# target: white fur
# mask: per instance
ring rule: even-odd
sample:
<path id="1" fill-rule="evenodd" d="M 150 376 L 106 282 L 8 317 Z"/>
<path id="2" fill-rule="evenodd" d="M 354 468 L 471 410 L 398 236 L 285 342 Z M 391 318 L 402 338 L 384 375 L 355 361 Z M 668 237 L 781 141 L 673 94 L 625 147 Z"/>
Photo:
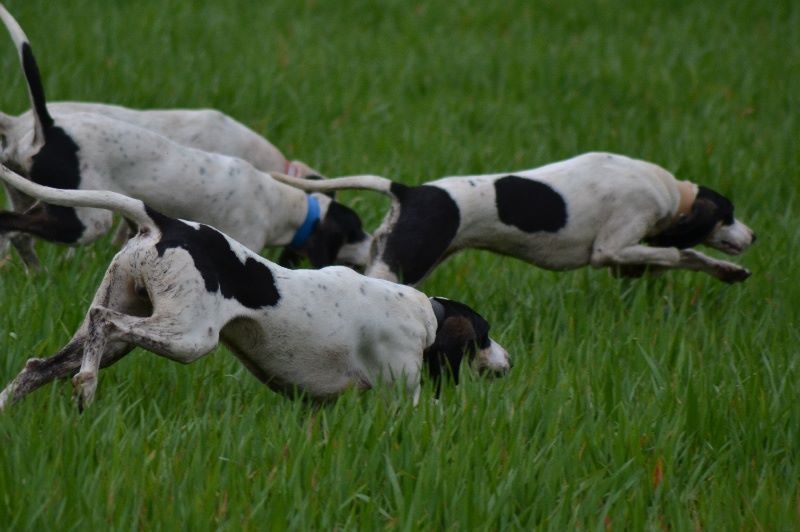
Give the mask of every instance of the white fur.
<path id="1" fill-rule="evenodd" d="M 99 368 L 119 360 L 136 345 L 178 362 L 190 363 L 210 352 L 222 341 L 255 376 L 277 391 L 290 392 L 296 388 L 315 398 L 330 398 L 351 387 L 366 389 L 385 381 L 404 380 L 416 403 L 418 397 L 423 351 L 436 340 L 437 322 L 430 300 L 416 289 L 382 280 L 369 278 L 343 267 L 330 267 L 319 270 L 288 270 L 270 262 L 223 234 L 231 251 L 243 263 L 256 260 L 270 272 L 279 297 L 275 304 L 253 308 L 243 305 L 234 297 L 223 297 L 221 290 L 209 291 L 189 251 L 179 246 L 156 249 L 163 235 L 157 223 L 149 217 L 142 202 L 113 192 L 63 190 L 39 186 L 0 166 L 0 179 L 33 196 L 57 205 L 110 207 L 138 225 L 139 231 L 113 259 L 89 309 L 86 318 L 65 349 L 76 346 L 69 356 L 33 359 L 0 395 L 0 409 L 51 379 L 72 374 L 81 406 L 93 401 Z M 487 359 L 490 369 L 497 364 L 498 346 L 493 342 Z M 182 222 L 195 229 L 201 226 L 192 222 Z"/>
<path id="2" fill-rule="evenodd" d="M 609 153 L 588 153 L 534 169 L 483 175 L 445 177 L 425 184 L 443 190 L 458 206 L 460 219 L 457 232 L 442 259 L 464 248 L 485 249 L 516 257 L 547 269 L 567 270 L 589 265 L 596 267 L 645 265 L 696 270 L 733 282 L 742 280 L 750 274 L 738 265 L 709 257 L 697 251 L 646 246 L 640 242 L 675 223 L 681 200 L 678 182 L 672 174 L 655 164 Z M 566 225 L 555 232 L 526 232 L 500 221 L 497 216 L 495 181 L 510 175 L 531 179 L 548 185 L 563 198 L 568 213 Z M 326 191 L 341 188 L 364 188 L 391 195 L 388 179 L 370 175 L 335 178 L 320 182 L 303 182 L 295 178 L 275 174 L 275 178 L 306 190 Z M 394 205 L 374 234 L 372 251 L 365 271 L 367 275 L 398 281 L 398 276 L 380 259 L 398 220 L 398 206 Z M 732 227 L 719 229 L 704 243 L 727 252 L 732 251 L 720 242 L 727 241 L 740 252 L 753 243 L 753 232 L 737 220 Z"/>
<path id="3" fill-rule="evenodd" d="M 201 150 L 244 159 L 263 172 L 279 171 L 300 177 L 319 173 L 299 161 L 290 161 L 269 141 L 246 126 L 220 111 L 213 109 L 133 109 L 117 105 L 88 102 L 50 102 L 47 108 L 53 116 L 77 113 L 90 113 L 102 115 L 153 131 L 162 135 L 179 144 Z M 10 135 L 15 138 L 22 138 L 22 133 L 33 129 L 33 115 L 28 111 L 21 115 L 9 118 L 8 127 L 15 131 Z"/>
<path id="4" fill-rule="evenodd" d="M 110 190 L 141 199 L 157 210 L 174 217 L 197 220 L 218 228 L 252 250 L 260 250 L 267 246 L 283 246 L 289 244 L 307 214 L 305 193 L 293 187 L 281 184 L 242 159 L 186 147 L 152 131 L 99 114 L 76 112 L 55 116 L 56 123 L 78 144 L 81 167 L 81 182 L 79 188 L 83 190 Z M 91 242 L 109 230 L 112 222 L 112 213 L 103 210 L 77 208 L 78 218 L 87 227 L 78 244 Z M 31 145 L 31 133 L 9 145 L 5 159 L 14 161 L 24 174 L 28 172 L 39 146 Z M 324 217 L 331 199 L 319 193 L 320 216 Z"/>

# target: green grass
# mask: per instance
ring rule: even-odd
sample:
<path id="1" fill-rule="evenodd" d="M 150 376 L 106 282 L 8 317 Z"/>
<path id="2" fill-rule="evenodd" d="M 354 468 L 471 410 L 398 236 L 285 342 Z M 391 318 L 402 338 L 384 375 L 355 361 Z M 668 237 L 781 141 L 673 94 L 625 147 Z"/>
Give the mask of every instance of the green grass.
<path id="1" fill-rule="evenodd" d="M 548 272 L 488 253 L 467 252 L 445 263 L 422 287 L 426 292 L 464 300 L 490 317 L 495 337 L 509 349 L 516 365 L 508 378 L 487 382 L 472 377 L 434 403 L 428 385 L 416 410 L 395 389 L 348 395 L 318 410 L 273 394 L 246 373 L 224 349 L 186 368 L 140 351 L 101 373 L 97 402 L 81 416 L 71 403 L 69 382 L 47 386 L 0 418 L 0 522 L 6 530 L 110 526 L 115 529 L 553 529 L 790 530 L 800 528 L 800 317 L 798 199 L 800 76 L 800 9 L 796 2 L 647 0 L 635 3 L 614 0 L 546 2 L 396 1 L 273 0 L 269 2 L 91 1 L 7 0 L 37 52 L 49 98 L 106 101 L 137 107 L 216 106 L 256 128 L 289 154 L 332 174 L 372 172 L 414 183 L 447 174 L 524 169 L 597 148 L 648 159 L 733 197 L 739 217 L 758 231 L 759 242 L 739 260 L 755 274 L 743 285 L 727 286 L 700 274 L 677 272 L 635 282 L 614 280 L 605 271 Z M 38 244 L 47 271 L 28 277 L 15 256 L 0 269 L 0 382 L 11 379 L 29 356 L 49 355 L 65 342 L 79 323 L 115 249 L 106 240 L 68 256 L 61 247 Z M 8 39 L 0 59 L 3 83 L 0 110 L 22 112 L 28 105 L 15 54 Z M 374 228 L 387 202 L 366 193 L 344 196 Z"/>

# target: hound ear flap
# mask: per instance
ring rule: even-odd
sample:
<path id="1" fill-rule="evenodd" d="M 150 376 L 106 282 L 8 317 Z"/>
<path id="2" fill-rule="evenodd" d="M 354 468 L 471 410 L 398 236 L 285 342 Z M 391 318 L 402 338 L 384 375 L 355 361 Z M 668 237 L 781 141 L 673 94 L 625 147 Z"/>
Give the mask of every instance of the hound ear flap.
<path id="1" fill-rule="evenodd" d="M 464 356 L 470 349 L 474 349 L 476 339 L 474 329 L 469 320 L 461 316 L 453 316 L 445 319 L 439 328 L 435 342 L 424 353 L 423 357 L 428 369 L 428 373 L 435 383 L 437 398 L 440 392 L 442 375 L 448 371 L 456 385 L 459 381 L 460 369 Z"/>
<path id="2" fill-rule="evenodd" d="M 309 238 L 306 247 L 309 261 L 314 268 L 320 268 L 334 264 L 339 250 L 344 243 L 345 237 L 341 229 L 336 222 L 326 217 L 325 220 L 318 222 L 316 227 Z"/>
<path id="3" fill-rule="evenodd" d="M 691 211 L 671 227 L 659 234 L 647 239 L 648 243 L 661 247 L 675 247 L 681 249 L 692 247 L 703 242 L 714 228 L 717 222 L 717 207 L 714 202 L 699 197 L 693 204 Z"/>

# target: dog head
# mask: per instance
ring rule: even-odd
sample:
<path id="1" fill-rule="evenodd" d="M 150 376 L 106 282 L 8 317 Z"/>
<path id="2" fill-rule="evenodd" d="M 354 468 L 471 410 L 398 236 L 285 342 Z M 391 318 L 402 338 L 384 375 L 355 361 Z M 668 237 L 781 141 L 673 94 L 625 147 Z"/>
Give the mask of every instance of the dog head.
<path id="1" fill-rule="evenodd" d="M 436 297 L 430 299 L 437 322 L 437 331 L 434 343 L 425 350 L 423 357 L 429 374 L 436 384 L 437 396 L 440 390 L 442 374 L 449 370 L 455 383 L 458 383 L 461 365 L 465 355 L 479 373 L 500 376 L 508 372 L 511 366 L 509 355 L 505 349 L 489 337 L 490 326 L 486 319 L 465 304 L 443 298 Z"/>
<path id="2" fill-rule="evenodd" d="M 689 213 L 683 216 L 672 226 L 646 240 L 648 244 L 663 247 L 674 247 L 682 249 L 704 244 L 731 255 L 739 254 L 749 247 L 756 239 L 753 231 L 734 217 L 734 206 L 728 198 L 706 187 L 700 186 Z"/>
<path id="3" fill-rule="evenodd" d="M 321 205 L 327 204 L 327 209 L 308 239 L 305 250 L 313 267 L 318 268 L 335 264 L 340 264 L 364 268 L 368 259 L 372 237 L 363 230 L 362 223 L 357 213 L 348 207 L 322 194 L 315 193 Z"/>

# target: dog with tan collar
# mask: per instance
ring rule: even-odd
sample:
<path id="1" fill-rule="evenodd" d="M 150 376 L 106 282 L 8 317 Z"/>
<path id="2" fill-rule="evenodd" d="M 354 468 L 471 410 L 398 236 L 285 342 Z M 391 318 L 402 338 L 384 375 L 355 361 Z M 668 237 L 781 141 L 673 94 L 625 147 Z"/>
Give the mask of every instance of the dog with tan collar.
<path id="1" fill-rule="evenodd" d="M 213 225 L 254 251 L 273 246 L 288 246 L 293 252 L 305 254 L 315 268 L 337 263 L 362 265 L 370 245 L 370 237 L 363 231 L 359 217 L 347 207 L 322 194 L 308 194 L 281 183 L 239 158 L 195 149 L 173 141 L 148 128 L 136 126 L 136 117 L 119 109 L 105 110 L 113 116 L 124 116 L 128 121 L 97 113 L 73 112 L 50 115 L 37 66 L 26 35 L 1 4 L 0 15 L 18 49 L 30 97 L 33 117 L 31 129 L 14 128 L 4 131 L 0 161 L 39 184 L 66 189 L 111 190 L 141 199 L 161 212 Z M 0 234 L 17 233 L 32 235 L 56 243 L 79 245 L 91 242 L 108 231 L 112 223 L 111 212 L 96 209 L 60 207 L 39 203 L 22 212 L 0 212 Z M 292 169 L 277 158 L 281 170 Z"/>
<path id="2" fill-rule="evenodd" d="M 138 229 L 136 234 L 112 260 L 82 324 L 67 345 L 49 359 L 30 359 L 16 378 L 0 394 L 0 410 L 41 386 L 57 378 L 72 377 L 80 409 L 94 400 L 99 369 L 114 363 L 138 346 L 175 361 L 189 364 L 212 351 L 222 341 L 250 372 L 273 390 L 289 394 L 299 392 L 319 400 L 332 398 L 349 388 L 368 389 L 390 381 L 403 381 L 416 404 L 424 363 L 437 383 L 445 369 L 452 369 L 456 379 L 465 354 L 479 370 L 503 374 L 510 368 L 508 353 L 489 337 L 489 322 L 465 305 L 442 298 L 429 298 L 413 288 L 363 276 L 350 269 L 336 266 L 315 270 L 288 270 L 268 261 L 210 226 L 168 217 L 152 209 L 139 200 L 107 191 L 65 190 L 39 186 L 0 165 L 0 179 L 31 196 L 54 205 L 108 209 L 117 212 Z"/>
<path id="3" fill-rule="evenodd" d="M 464 248 L 478 248 L 508 255 L 550 270 L 569 270 L 584 266 L 608 267 L 624 275 L 641 275 L 646 267 L 699 270 L 730 284 L 745 280 L 751 272 L 731 262 L 715 259 L 691 248 L 701 243 L 732 255 L 740 254 L 755 241 L 754 232 L 734 217 L 734 206 L 727 198 L 708 188 L 677 180 L 671 173 L 652 163 L 608 153 L 589 153 L 531 170 L 495 174 L 447 177 L 418 186 L 407 186 L 380 176 L 351 176 L 319 181 L 306 181 L 289 176 L 275 175 L 276 179 L 306 190 L 368 189 L 386 194 L 392 199 L 392 207 L 375 234 L 365 274 L 413 285 L 420 283 L 442 260 Z"/>

